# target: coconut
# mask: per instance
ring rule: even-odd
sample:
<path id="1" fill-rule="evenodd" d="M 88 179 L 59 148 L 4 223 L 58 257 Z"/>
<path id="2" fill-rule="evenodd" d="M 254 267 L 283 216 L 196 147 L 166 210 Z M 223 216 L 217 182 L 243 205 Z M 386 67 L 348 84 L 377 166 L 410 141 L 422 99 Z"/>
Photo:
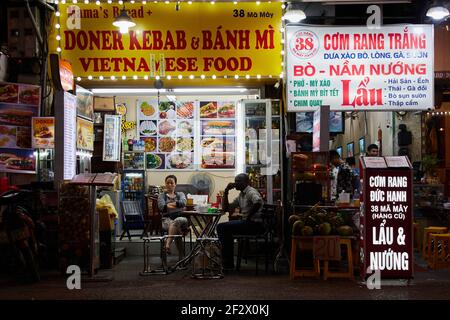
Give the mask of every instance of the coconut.
<path id="1" fill-rule="evenodd" d="M 288 219 L 289 224 L 292 225 L 297 221 L 301 219 L 301 217 L 297 215 L 291 215 Z"/>
<path id="2" fill-rule="evenodd" d="M 332 228 L 330 224 L 331 223 L 325 222 L 321 224 L 320 223 L 319 229 L 319 233 L 322 235 L 329 235 L 331 232 Z"/>
<path id="3" fill-rule="evenodd" d="M 305 236 L 312 236 L 314 233 L 313 228 L 309 226 L 304 226 L 301 230 L 302 235 Z"/>
<path id="4" fill-rule="evenodd" d="M 299 221 L 295 221 L 292 228 L 292 235 L 297 236 L 302 235 L 302 230 L 304 226 L 304 222 L 301 220 L 297 220 Z"/>
<path id="5" fill-rule="evenodd" d="M 346 225 L 345 225 L 337 228 L 337 231 L 340 236 L 351 236 L 353 234 L 353 230 L 350 226 Z"/>

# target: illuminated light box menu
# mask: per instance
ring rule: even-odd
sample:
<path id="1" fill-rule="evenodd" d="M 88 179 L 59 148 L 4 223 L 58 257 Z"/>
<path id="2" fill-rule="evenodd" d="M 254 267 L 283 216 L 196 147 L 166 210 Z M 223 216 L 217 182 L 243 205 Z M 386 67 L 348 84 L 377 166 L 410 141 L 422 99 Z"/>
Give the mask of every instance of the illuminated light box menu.
<path id="1" fill-rule="evenodd" d="M 66 92 L 64 94 L 64 169 L 63 180 L 71 180 L 76 173 L 76 96 Z"/>
<path id="2" fill-rule="evenodd" d="M 363 251 L 361 258 L 362 274 L 370 275 L 375 272 L 379 271 L 382 278 L 411 278 L 413 274 L 413 253 L 412 220 L 413 215 L 412 206 L 412 168 L 407 157 L 377 157 L 385 162 L 385 168 L 366 166 L 367 160 L 363 156 L 363 202 L 361 220 L 361 243 Z"/>

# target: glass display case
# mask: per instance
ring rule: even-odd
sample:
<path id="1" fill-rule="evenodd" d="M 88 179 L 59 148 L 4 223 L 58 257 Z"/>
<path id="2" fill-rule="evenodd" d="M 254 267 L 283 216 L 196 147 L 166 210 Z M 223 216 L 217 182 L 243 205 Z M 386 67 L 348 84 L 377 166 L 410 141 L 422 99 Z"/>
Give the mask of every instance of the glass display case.
<path id="1" fill-rule="evenodd" d="M 243 100 L 241 109 L 243 113 L 245 136 L 245 149 L 244 170 L 249 176 L 251 185 L 257 189 L 268 203 L 274 203 L 282 198 L 281 144 L 280 139 L 282 127 L 281 109 L 280 100 L 275 100 L 265 99 L 263 100 Z"/>
<path id="2" fill-rule="evenodd" d="M 145 170 L 145 156 L 144 152 L 134 151 L 126 151 L 123 158 L 124 160 L 124 170 Z"/>
<path id="3" fill-rule="evenodd" d="M 313 205 L 319 202 L 325 203 L 330 201 L 331 191 L 329 156 L 329 152 L 292 152 L 290 158 L 291 198 L 294 204 L 303 205 Z"/>

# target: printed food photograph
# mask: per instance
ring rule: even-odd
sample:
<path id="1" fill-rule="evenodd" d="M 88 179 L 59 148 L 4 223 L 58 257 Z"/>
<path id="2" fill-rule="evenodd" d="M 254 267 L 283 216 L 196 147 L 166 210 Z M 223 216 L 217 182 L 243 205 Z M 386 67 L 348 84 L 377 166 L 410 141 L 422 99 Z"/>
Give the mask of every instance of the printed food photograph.
<path id="1" fill-rule="evenodd" d="M 201 168 L 234 168 L 235 164 L 235 154 L 231 152 L 219 152 L 211 151 L 208 149 L 203 149 L 202 160 Z"/>
<path id="2" fill-rule="evenodd" d="M 235 122 L 233 121 L 226 121 L 219 120 L 215 121 L 202 121 L 202 135 L 234 135 L 235 133 Z"/>
<path id="3" fill-rule="evenodd" d="M 143 118 L 155 118 L 157 111 L 156 101 L 146 101 L 138 100 L 138 109 L 140 113 L 140 117 Z"/>
<path id="4" fill-rule="evenodd" d="M 22 148 L 31 148 L 31 128 L 29 127 L 17 127 L 17 137 L 16 139 L 17 147 Z"/>
<path id="5" fill-rule="evenodd" d="M 203 148 L 207 148 L 211 150 L 220 151 L 229 151 L 234 152 L 235 150 L 235 142 L 234 137 L 203 137 L 201 141 L 201 147 Z"/>
<path id="6" fill-rule="evenodd" d="M 175 103 L 171 101 L 164 101 L 159 103 L 159 118 L 162 119 L 175 119 L 177 114 L 175 110 Z"/>
<path id="7" fill-rule="evenodd" d="M 35 164 L 34 149 L 3 149 L 0 155 L 0 171 L 5 172 L 14 172 L 35 173 Z"/>
<path id="8" fill-rule="evenodd" d="M 31 126 L 31 117 L 35 115 L 34 111 L 24 109 L 10 108 L 4 108 L 0 109 L 0 124 L 8 125 L 23 126 Z"/>
<path id="9" fill-rule="evenodd" d="M 167 163 L 167 169 L 185 169 L 192 168 L 193 158 L 193 154 L 191 153 L 181 153 L 177 154 L 172 154 L 168 156 Z"/>
<path id="10" fill-rule="evenodd" d="M 19 88 L 19 103 L 24 104 L 29 104 L 38 106 L 40 103 L 40 87 L 36 86 L 28 85 L 20 85 Z"/>
<path id="11" fill-rule="evenodd" d="M 234 118 L 235 116 L 235 108 L 236 110 L 234 103 L 225 102 L 223 103 L 219 103 L 218 110 L 219 119 L 220 118 Z"/>
<path id="12" fill-rule="evenodd" d="M 145 137 L 152 136 L 156 135 L 157 131 L 156 121 L 143 120 L 142 122 L 141 120 L 139 127 L 139 131 L 140 135 Z"/>
<path id="13" fill-rule="evenodd" d="M 159 154 L 149 153 L 150 154 L 146 154 L 146 168 L 149 169 L 164 169 L 164 160 L 165 158 L 163 154 Z"/>
<path id="14" fill-rule="evenodd" d="M 194 108 L 194 102 L 179 102 L 181 103 L 177 103 L 177 114 L 178 118 L 187 119 L 193 118 Z"/>
<path id="15" fill-rule="evenodd" d="M 35 123 L 34 126 L 34 137 L 37 138 L 52 138 L 54 137 L 54 133 L 53 131 L 54 127 L 53 126 L 49 126 L 45 124 Z"/>
<path id="16" fill-rule="evenodd" d="M 157 146 L 157 139 L 155 138 L 149 138 L 145 137 L 147 138 L 142 138 L 139 140 L 143 140 L 145 144 L 145 152 L 154 152 L 156 150 Z"/>
<path id="17" fill-rule="evenodd" d="M 94 127 L 92 122 L 84 120 L 80 118 L 77 118 L 77 148 L 92 151 L 94 148 L 94 142 L 93 144 L 94 138 L 93 127 Z"/>
<path id="18" fill-rule="evenodd" d="M 175 121 L 171 120 L 162 120 L 164 121 L 159 121 L 159 123 L 158 127 L 159 131 L 158 131 L 160 135 L 168 135 L 175 131 L 177 127 Z"/>
<path id="19" fill-rule="evenodd" d="M 193 138 L 177 138 L 176 150 L 180 152 L 191 151 L 193 150 L 194 146 L 194 142 Z"/>
<path id="20" fill-rule="evenodd" d="M 216 118 L 217 116 L 218 107 L 217 106 L 217 102 L 200 102 L 200 118 Z"/>
<path id="21" fill-rule="evenodd" d="M 0 126 L 0 147 L 4 148 L 11 147 L 13 147 L 12 148 L 17 146 L 16 141 L 16 131 L 17 127 L 13 126 Z"/>
<path id="22" fill-rule="evenodd" d="M 177 133 L 178 135 L 185 136 L 192 136 L 193 134 L 194 123 L 190 121 L 183 120 L 183 121 L 178 122 Z"/>
<path id="23" fill-rule="evenodd" d="M 174 151 L 176 144 L 176 142 L 174 138 L 168 137 L 161 137 L 163 138 L 159 138 L 159 151 L 162 152 L 170 152 Z"/>
<path id="24" fill-rule="evenodd" d="M 77 115 L 83 117 L 90 119 L 88 120 L 93 120 L 94 116 L 93 94 L 86 90 L 85 89 L 81 89 L 81 87 L 77 86 L 77 95 L 76 93 L 77 101 Z"/>
<path id="25" fill-rule="evenodd" d="M 18 103 L 18 86 L 15 84 L 0 84 L 0 102 L 9 103 Z"/>

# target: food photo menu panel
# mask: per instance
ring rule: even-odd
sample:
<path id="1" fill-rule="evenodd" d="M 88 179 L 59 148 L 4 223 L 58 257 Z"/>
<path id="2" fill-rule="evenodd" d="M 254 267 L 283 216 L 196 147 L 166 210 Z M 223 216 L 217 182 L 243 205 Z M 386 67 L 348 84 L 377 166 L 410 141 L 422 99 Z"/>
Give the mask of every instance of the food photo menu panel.
<path id="1" fill-rule="evenodd" d="M 32 117 L 39 116 L 40 94 L 40 87 L 32 85 L 0 82 L 0 172 L 10 172 L 35 173 L 35 160 L 32 147 L 32 135 L 31 131 L 32 125 Z"/>
<path id="2" fill-rule="evenodd" d="M 156 99 L 151 99 L 137 100 L 138 132 L 139 139 L 145 142 L 145 156 L 146 168 L 150 170 L 161 170 L 166 169 L 175 170 L 218 169 L 235 169 L 236 137 L 236 106 L 235 102 L 209 101 L 163 101 L 158 104 Z M 199 164 L 195 163 L 196 159 L 194 152 L 195 146 L 199 146 L 198 160 Z"/>
<path id="3" fill-rule="evenodd" d="M 236 104 L 232 102 L 205 101 L 200 103 L 200 114 L 201 140 L 200 144 L 201 150 L 201 162 L 200 167 L 203 169 L 235 169 L 236 151 L 235 145 L 236 129 L 235 113 L 236 115 Z"/>
<path id="4" fill-rule="evenodd" d="M 146 168 L 152 170 L 164 169 L 187 170 L 195 170 L 194 162 L 195 122 L 194 115 L 197 103 L 191 101 L 183 102 L 162 101 L 158 104 L 156 99 L 147 99 L 145 100 L 137 100 L 138 128 L 138 133 L 139 139 L 145 142 L 145 154 Z"/>

